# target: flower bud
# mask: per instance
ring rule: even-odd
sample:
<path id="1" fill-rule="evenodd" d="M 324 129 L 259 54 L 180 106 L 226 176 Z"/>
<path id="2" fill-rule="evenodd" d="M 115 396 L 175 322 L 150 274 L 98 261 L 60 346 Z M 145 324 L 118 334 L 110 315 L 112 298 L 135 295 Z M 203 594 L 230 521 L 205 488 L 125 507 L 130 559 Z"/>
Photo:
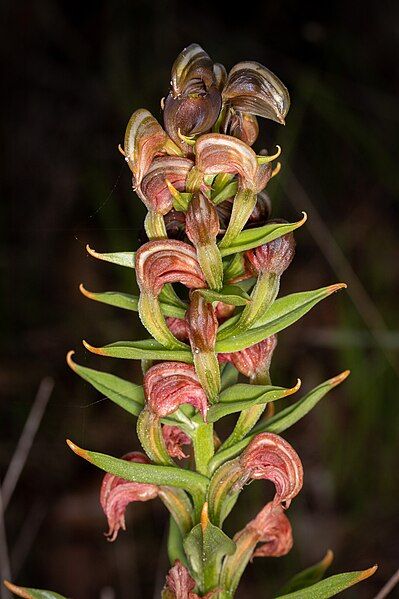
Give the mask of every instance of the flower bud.
<path id="1" fill-rule="evenodd" d="M 207 398 L 205 393 L 198 379 L 193 366 L 177 362 L 163 362 L 151 367 L 144 376 L 144 389 L 147 405 L 150 411 L 159 418 L 165 417 L 173 413 L 183 404 L 187 403 L 193 405 L 202 415 L 205 420 L 208 407 Z"/>
<path id="2" fill-rule="evenodd" d="M 273 353 L 277 344 L 277 338 L 275 334 L 268 338 L 243 350 L 226 354 L 219 354 L 219 360 L 223 362 L 228 361 L 232 363 L 239 372 L 250 379 L 251 381 L 256 380 L 263 375 L 268 375 L 271 361 Z"/>
<path id="3" fill-rule="evenodd" d="M 188 330 L 189 339 L 194 352 L 213 351 L 214 349 L 218 327 L 218 323 L 214 309 L 211 304 L 206 301 L 199 293 L 191 293 L 190 305 L 186 314 L 186 319 Z"/>
<path id="4" fill-rule="evenodd" d="M 246 257 L 254 269 L 258 273 L 273 273 L 280 277 L 290 264 L 294 256 L 295 248 L 295 242 L 293 233 L 287 233 L 287 234 L 257 248 L 249 250 L 245 253 Z"/>
<path id="5" fill-rule="evenodd" d="M 181 138 L 204 133 L 212 128 L 219 114 L 221 107 L 221 96 L 216 84 L 212 61 L 202 48 L 196 44 L 192 44 L 181 52 L 172 67 L 171 90 L 164 103 L 164 122 L 166 130 L 175 143 L 187 153 L 191 153 L 191 147 Z"/>
<path id="6" fill-rule="evenodd" d="M 183 191 L 185 187 L 187 175 L 193 165 L 192 161 L 186 158 L 175 156 L 162 156 L 154 159 L 136 192 L 148 209 L 163 215 L 167 214 L 173 207 L 173 198 L 166 182 L 167 179 L 178 191 Z"/>
<path id="7" fill-rule="evenodd" d="M 187 324 L 185 320 L 186 319 L 182 319 L 174 317 L 168 317 L 165 319 L 167 325 L 169 329 L 177 339 L 184 342 L 188 340 L 188 335 Z"/>
<path id="8" fill-rule="evenodd" d="M 244 476 L 239 485 L 245 484 L 245 480 L 264 479 L 271 480 L 274 484 L 276 489 L 276 493 L 273 504 L 284 503 L 287 508 L 292 499 L 298 494 L 302 487 L 303 481 L 303 468 L 299 457 L 295 451 L 289 443 L 279 436 L 272 433 L 262 433 L 255 436 L 239 458 L 240 464 L 243 469 Z"/>
<path id="9" fill-rule="evenodd" d="M 179 459 L 187 458 L 187 456 L 182 449 L 183 446 L 191 444 L 191 440 L 178 426 L 164 425 L 162 428 L 162 432 L 166 447 L 169 454 L 172 457 Z"/>
<path id="10" fill-rule="evenodd" d="M 215 311 L 212 305 L 205 300 L 199 293 L 193 292 L 191 296 L 190 306 L 186 314 L 186 319 L 190 343 L 193 353 L 195 369 L 199 379 L 210 401 L 215 402 L 220 391 L 220 371 L 217 356 L 214 350 L 215 346 L 218 327 L 218 322 Z"/>
<path id="11" fill-rule="evenodd" d="M 100 496 L 100 502 L 108 521 L 109 529 L 105 536 L 111 541 L 115 540 L 120 529 L 125 530 L 125 511 L 128 504 L 134 501 L 147 501 L 157 497 L 159 489 L 156 485 L 148 483 L 139 483 L 127 481 L 114 475 L 107 473 L 103 479 Z M 145 464 L 149 462 L 149 458 L 140 452 L 132 452 L 123 456 L 123 460 L 137 462 Z"/>
<path id="12" fill-rule="evenodd" d="M 254 144 L 259 134 L 259 126 L 256 117 L 248 113 L 244 113 L 230 108 L 227 112 L 221 128 L 224 134 L 230 135 L 237 138 L 250 146 Z"/>
<path id="13" fill-rule="evenodd" d="M 221 289 L 223 281 L 223 267 L 221 255 L 216 243 L 216 238 L 219 231 L 219 221 L 216 209 L 210 201 L 201 193 L 197 191 L 191 201 L 186 216 L 186 232 L 188 237 L 196 248 L 198 260 L 206 278 L 208 284 L 211 289 Z"/>
<path id="14" fill-rule="evenodd" d="M 288 91 L 284 85 L 272 72 L 262 65 L 256 62 L 250 61 L 239 63 L 233 67 L 229 73 L 226 83 L 222 92 L 223 103 L 234 108 L 236 110 L 253 115 L 270 119 L 282 124 L 284 124 L 284 120 L 289 108 L 290 102 Z"/>
<path id="15" fill-rule="evenodd" d="M 199 599 L 199 596 L 195 593 L 193 591 L 196 585 L 187 568 L 182 563 L 180 560 L 176 560 L 166 577 L 166 582 L 162 594 L 162 599 Z"/>
<path id="16" fill-rule="evenodd" d="M 213 66 L 213 70 L 215 78 L 217 88 L 218 88 L 220 92 L 223 88 L 227 79 L 227 72 L 223 64 L 219 63 L 215 63 Z"/>

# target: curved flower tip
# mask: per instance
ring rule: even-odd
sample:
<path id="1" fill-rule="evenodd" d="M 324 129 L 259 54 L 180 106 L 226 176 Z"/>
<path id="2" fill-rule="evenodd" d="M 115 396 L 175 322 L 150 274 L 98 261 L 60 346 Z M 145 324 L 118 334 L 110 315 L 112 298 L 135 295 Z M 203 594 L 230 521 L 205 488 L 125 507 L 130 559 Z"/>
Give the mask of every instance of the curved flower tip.
<path id="1" fill-rule="evenodd" d="M 329 289 L 330 294 L 331 294 L 342 289 L 346 289 L 347 288 L 347 284 L 345 283 L 338 283 L 336 284 L 330 285 L 328 289 Z"/>
<path id="2" fill-rule="evenodd" d="M 346 380 L 350 374 L 351 372 L 350 370 L 346 370 L 341 373 L 337 375 L 329 380 L 330 385 L 335 386 L 336 386 Z"/>
<path id="3" fill-rule="evenodd" d="M 274 483 L 276 489 L 276 493 L 273 504 L 284 503 L 287 508 L 292 499 L 298 494 L 302 487 L 303 483 L 303 469 L 301 461 L 299 457 L 291 445 L 281 437 L 273 433 L 262 433 L 256 435 L 241 455 L 240 460 L 241 466 L 244 470 L 245 479 L 264 479 L 269 480 Z"/>
<path id="4" fill-rule="evenodd" d="M 187 158 L 176 156 L 162 156 L 154 159 L 136 192 L 148 209 L 164 215 L 172 209 L 173 205 L 173 199 L 170 186 L 178 191 L 184 191 L 188 173 L 193 166 L 193 162 Z"/>
<path id="5" fill-rule="evenodd" d="M 244 530 L 251 531 L 257 538 L 257 542 L 262 543 L 254 552 L 252 557 L 279 557 L 287 554 L 291 549 L 293 544 L 292 529 L 290 523 L 281 506 L 270 502 L 259 513 L 254 520 L 249 523 Z"/>
<path id="6" fill-rule="evenodd" d="M 104 355 L 102 348 L 95 347 L 89 344 L 86 340 L 82 340 L 82 343 L 85 348 L 86 349 L 92 353 L 100 355 Z"/>
<path id="7" fill-rule="evenodd" d="M 158 494 L 158 487 L 153 484 L 127 481 L 117 476 L 107 473 L 103 479 L 100 494 L 100 502 L 108 521 L 109 530 L 105 535 L 109 541 L 113 542 L 116 538 L 120 529 L 126 530 L 125 519 L 125 512 L 129 503 L 136 501 L 147 501 L 156 498 Z M 146 464 L 150 463 L 148 457 L 140 452 L 131 452 L 122 457 L 123 460 L 136 462 Z"/>
<path id="8" fill-rule="evenodd" d="M 141 290 L 156 296 L 160 293 L 164 284 L 169 283 L 178 282 L 182 283 L 189 288 L 202 288 L 206 287 L 205 278 L 197 259 L 195 249 L 186 243 L 176 240 L 155 240 L 147 243 L 140 247 L 136 254 L 135 263 L 137 280 Z"/>
<path id="9" fill-rule="evenodd" d="M 132 115 L 126 128 L 124 143 L 124 152 L 125 158 L 133 174 L 135 188 L 141 183 L 142 179 L 148 170 L 153 159 L 164 150 L 167 139 L 167 135 L 155 118 L 151 114 L 147 109 L 138 109 Z"/>
<path id="10" fill-rule="evenodd" d="M 232 68 L 229 74 L 222 93 L 223 102 L 237 110 L 254 115 L 270 119 L 275 121 L 281 124 L 285 124 L 285 117 L 289 109 L 290 101 L 288 90 L 278 77 L 261 64 L 254 61 L 240 62 Z"/>
<path id="11" fill-rule="evenodd" d="M 254 249 L 248 250 L 245 254 L 249 262 L 256 272 L 261 273 L 274 273 L 280 277 L 288 267 L 294 257 L 295 249 L 295 241 L 293 233 L 288 233 Z"/>
<path id="12" fill-rule="evenodd" d="M 75 353 L 75 351 L 74 350 L 70 350 L 67 354 L 66 357 L 66 361 L 69 367 L 74 371 L 76 371 L 76 366 L 72 359 L 72 357 Z"/>
<path id="13" fill-rule="evenodd" d="M 187 458 L 189 456 L 184 453 L 182 447 L 191 444 L 191 439 L 177 426 L 164 425 L 162 428 L 163 439 L 164 439 L 168 454 L 172 457 L 179 459 Z"/>
<path id="14" fill-rule="evenodd" d="M 221 107 L 221 95 L 218 88 L 212 62 L 206 52 L 197 44 L 191 44 L 180 53 L 172 67 L 171 82 L 171 90 L 164 102 L 164 121 L 165 129 L 176 144 L 186 152 L 190 152 L 190 146 L 184 139 L 190 136 L 200 134 L 210 130 L 218 117 Z"/>
<path id="15" fill-rule="evenodd" d="M 180 405 L 187 403 L 193 405 L 202 415 L 205 421 L 208 407 L 207 397 L 198 379 L 193 366 L 177 362 L 163 362 L 151 367 L 144 376 L 144 390 L 148 407 L 152 413 L 161 418 L 171 414 L 177 410 Z"/>

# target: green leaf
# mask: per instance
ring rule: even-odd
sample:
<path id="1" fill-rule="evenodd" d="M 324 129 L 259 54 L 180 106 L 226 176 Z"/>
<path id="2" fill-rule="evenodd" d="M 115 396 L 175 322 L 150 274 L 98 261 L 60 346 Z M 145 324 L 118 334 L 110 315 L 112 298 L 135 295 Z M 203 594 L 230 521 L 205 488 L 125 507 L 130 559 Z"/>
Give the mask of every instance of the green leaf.
<path id="1" fill-rule="evenodd" d="M 325 381 L 305 395 L 302 399 L 290 406 L 282 410 L 266 421 L 258 423 L 251 432 L 251 436 L 258 433 L 267 431 L 279 434 L 287 429 L 296 423 L 315 407 L 320 400 L 332 389 L 345 380 L 349 375 L 351 371 L 347 370 L 332 378 Z"/>
<path id="2" fill-rule="evenodd" d="M 102 347 L 94 347 L 85 341 L 83 341 L 84 347 L 93 353 L 109 357 L 128 359 L 169 360 L 178 361 L 188 363 L 192 363 L 193 359 L 191 351 L 187 348 L 187 350 L 183 349 L 168 349 L 153 339 L 148 339 L 139 341 L 121 341 L 109 344 Z"/>
<path id="3" fill-rule="evenodd" d="M 236 384 L 238 379 L 239 374 L 237 369 L 230 363 L 224 363 L 221 368 L 221 391 L 223 391 L 232 385 Z"/>
<path id="4" fill-rule="evenodd" d="M 142 385 L 137 385 L 111 374 L 85 367 L 73 362 L 72 358 L 73 352 L 69 352 L 67 356 L 67 362 L 71 369 L 88 382 L 96 389 L 107 397 L 112 401 L 133 415 L 138 416 L 143 408 L 144 400 L 144 393 Z"/>
<path id="5" fill-rule="evenodd" d="M 81 284 L 79 288 L 83 295 L 90 299 L 113 306 L 132 311 L 138 311 L 138 305 L 139 297 L 134 295 L 114 291 L 100 292 L 98 293 L 89 291 Z M 161 309 L 164 315 L 167 316 L 179 318 L 184 318 L 185 314 L 185 309 L 178 307 L 167 302 L 160 302 Z"/>
<path id="6" fill-rule="evenodd" d="M 238 181 L 233 181 L 226 185 L 218 194 L 212 194 L 212 202 L 217 205 L 228 199 L 233 197 L 236 195 L 238 188 Z"/>
<path id="7" fill-rule="evenodd" d="M 260 246 L 297 229 L 303 225 L 307 219 L 307 215 L 303 211 L 303 217 L 300 221 L 293 223 L 275 223 L 267 224 L 261 227 L 243 230 L 239 233 L 228 247 L 221 247 L 221 253 L 222 257 L 241 252 Z"/>
<path id="8" fill-rule="evenodd" d="M 294 404 L 282 410 L 271 418 L 257 424 L 245 438 L 237 443 L 225 449 L 221 448 L 212 459 L 209 465 L 209 472 L 213 473 L 221 465 L 225 462 L 237 456 L 249 443 L 256 434 L 263 432 L 272 432 L 278 434 L 284 431 L 294 424 L 307 414 L 329 391 L 346 379 L 350 372 L 348 370 L 324 382 L 304 396 L 303 398 Z"/>
<path id="9" fill-rule="evenodd" d="M 308 312 L 314 306 L 323 299 L 340 289 L 345 288 L 346 284 L 335 284 L 321 289 L 293 294 L 277 299 L 261 318 L 254 324 L 252 328 L 238 335 L 217 341 L 216 346 L 216 352 L 230 352 L 239 351 L 259 342 L 267 338 L 271 335 L 286 328 L 298 320 Z M 233 317 L 225 322 L 220 328 L 221 331 L 235 323 L 238 317 Z"/>
<path id="10" fill-rule="evenodd" d="M 313 566 L 307 568 L 296 575 L 285 585 L 281 591 L 281 594 L 286 594 L 306 588 L 320 581 L 323 577 L 327 568 L 331 565 L 334 556 L 332 551 L 328 550 L 324 558 Z"/>
<path id="11" fill-rule="evenodd" d="M 209 520 L 207 516 L 207 503 L 201 515 L 201 523 L 195 526 L 185 538 L 183 544 L 185 552 L 188 557 L 191 567 L 196 576 L 201 592 L 205 592 L 209 591 L 217 586 L 222 561 L 225 555 L 231 555 L 235 552 L 236 544 L 218 527 L 213 525 Z"/>
<path id="12" fill-rule="evenodd" d="M 170 515 L 169 523 L 169 527 L 167 543 L 167 548 L 169 560 L 172 566 L 177 558 L 187 567 L 187 559 L 184 551 L 183 544 L 183 537 L 180 530 L 173 517 Z"/>
<path id="13" fill-rule="evenodd" d="M 339 574 L 332 576 L 305 589 L 302 589 L 288 594 L 277 597 L 276 599 L 327 599 L 334 596 L 352 586 L 373 575 L 378 566 L 374 566 L 366 570 Z"/>
<path id="14" fill-rule="evenodd" d="M 299 389 L 300 381 L 292 388 L 288 388 L 266 385 L 236 384 L 228 388 L 220 394 L 218 403 L 210 407 L 207 414 L 207 422 L 214 422 L 229 414 L 242 411 L 256 405 L 265 404 L 285 397 L 294 393 Z"/>
<path id="15" fill-rule="evenodd" d="M 120 477 L 126 480 L 141 483 L 151 483 L 160 486 L 170 486 L 180 488 L 187 491 L 196 499 L 203 502 L 204 494 L 206 491 L 208 480 L 206 477 L 195 472 L 177 467 L 130 462 L 100 453 L 88 451 L 79 447 L 67 439 L 67 443 L 74 453 L 103 470 Z"/>
<path id="16" fill-rule="evenodd" d="M 65 599 L 65 597 L 57 593 L 52 591 L 30 588 L 23 587 L 17 586 L 13 584 L 8 581 L 4 581 L 5 586 L 15 595 L 22 598 L 27 599 Z"/>
<path id="17" fill-rule="evenodd" d="M 135 267 L 135 252 L 126 252 L 104 253 L 98 253 L 87 244 L 86 249 L 87 251 L 92 257 L 118 265 L 134 269 Z"/>
<path id="18" fill-rule="evenodd" d="M 200 289 L 196 291 L 198 293 L 203 296 L 206 301 L 210 303 L 215 302 L 223 302 L 223 303 L 235 306 L 242 306 L 246 305 L 251 301 L 249 295 L 243 290 L 239 287 L 235 285 L 227 285 L 219 292 L 208 289 Z"/>

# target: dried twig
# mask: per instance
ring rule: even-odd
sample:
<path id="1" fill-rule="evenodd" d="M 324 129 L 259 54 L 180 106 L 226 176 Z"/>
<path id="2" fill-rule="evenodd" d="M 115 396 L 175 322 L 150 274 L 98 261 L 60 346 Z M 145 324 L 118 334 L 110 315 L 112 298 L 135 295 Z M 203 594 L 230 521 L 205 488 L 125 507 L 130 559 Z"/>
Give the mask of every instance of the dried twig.
<path id="1" fill-rule="evenodd" d="M 399 582 L 399 568 L 398 568 L 391 578 L 388 581 L 382 588 L 378 594 L 373 598 L 375 599 L 385 599 L 388 595 L 394 588 Z"/>
<path id="2" fill-rule="evenodd" d="M 5 512 L 9 503 L 27 459 L 36 434 L 43 416 L 54 386 L 54 382 L 52 378 L 46 376 L 41 382 L 28 417 L 14 453 L 12 457 L 1 487 L 1 491 L 3 502 L 3 511 Z"/>

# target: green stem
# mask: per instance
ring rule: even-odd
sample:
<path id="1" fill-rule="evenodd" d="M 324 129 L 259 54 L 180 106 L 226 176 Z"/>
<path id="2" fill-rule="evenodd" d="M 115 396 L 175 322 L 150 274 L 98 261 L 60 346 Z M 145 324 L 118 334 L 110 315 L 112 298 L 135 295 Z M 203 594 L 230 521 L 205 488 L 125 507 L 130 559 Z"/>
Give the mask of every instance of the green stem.
<path id="1" fill-rule="evenodd" d="M 221 255 L 218 247 L 215 242 L 211 242 L 204 245 L 197 245 L 196 248 L 198 260 L 207 282 L 210 289 L 217 290 L 221 290 L 223 283 L 223 267 Z"/>
<path id="2" fill-rule="evenodd" d="M 208 472 L 208 465 L 214 454 L 214 447 L 213 424 L 209 424 L 203 423 L 198 426 L 194 435 L 193 436 L 193 444 L 196 468 L 197 472 L 206 476 Z"/>
<path id="3" fill-rule="evenodd" d="M 225 339 L 242 333 L 249 329 L 265 313 L 275 300 L 279 291 L 280 277 L 274 273 L 265 272 L 259 274 L 257 281 L 251 293 L 251 302 L 245 306 L 238 320 L 233 323 L 232 325 L 220 330 L 218 336 L 218 340 Z"/>

